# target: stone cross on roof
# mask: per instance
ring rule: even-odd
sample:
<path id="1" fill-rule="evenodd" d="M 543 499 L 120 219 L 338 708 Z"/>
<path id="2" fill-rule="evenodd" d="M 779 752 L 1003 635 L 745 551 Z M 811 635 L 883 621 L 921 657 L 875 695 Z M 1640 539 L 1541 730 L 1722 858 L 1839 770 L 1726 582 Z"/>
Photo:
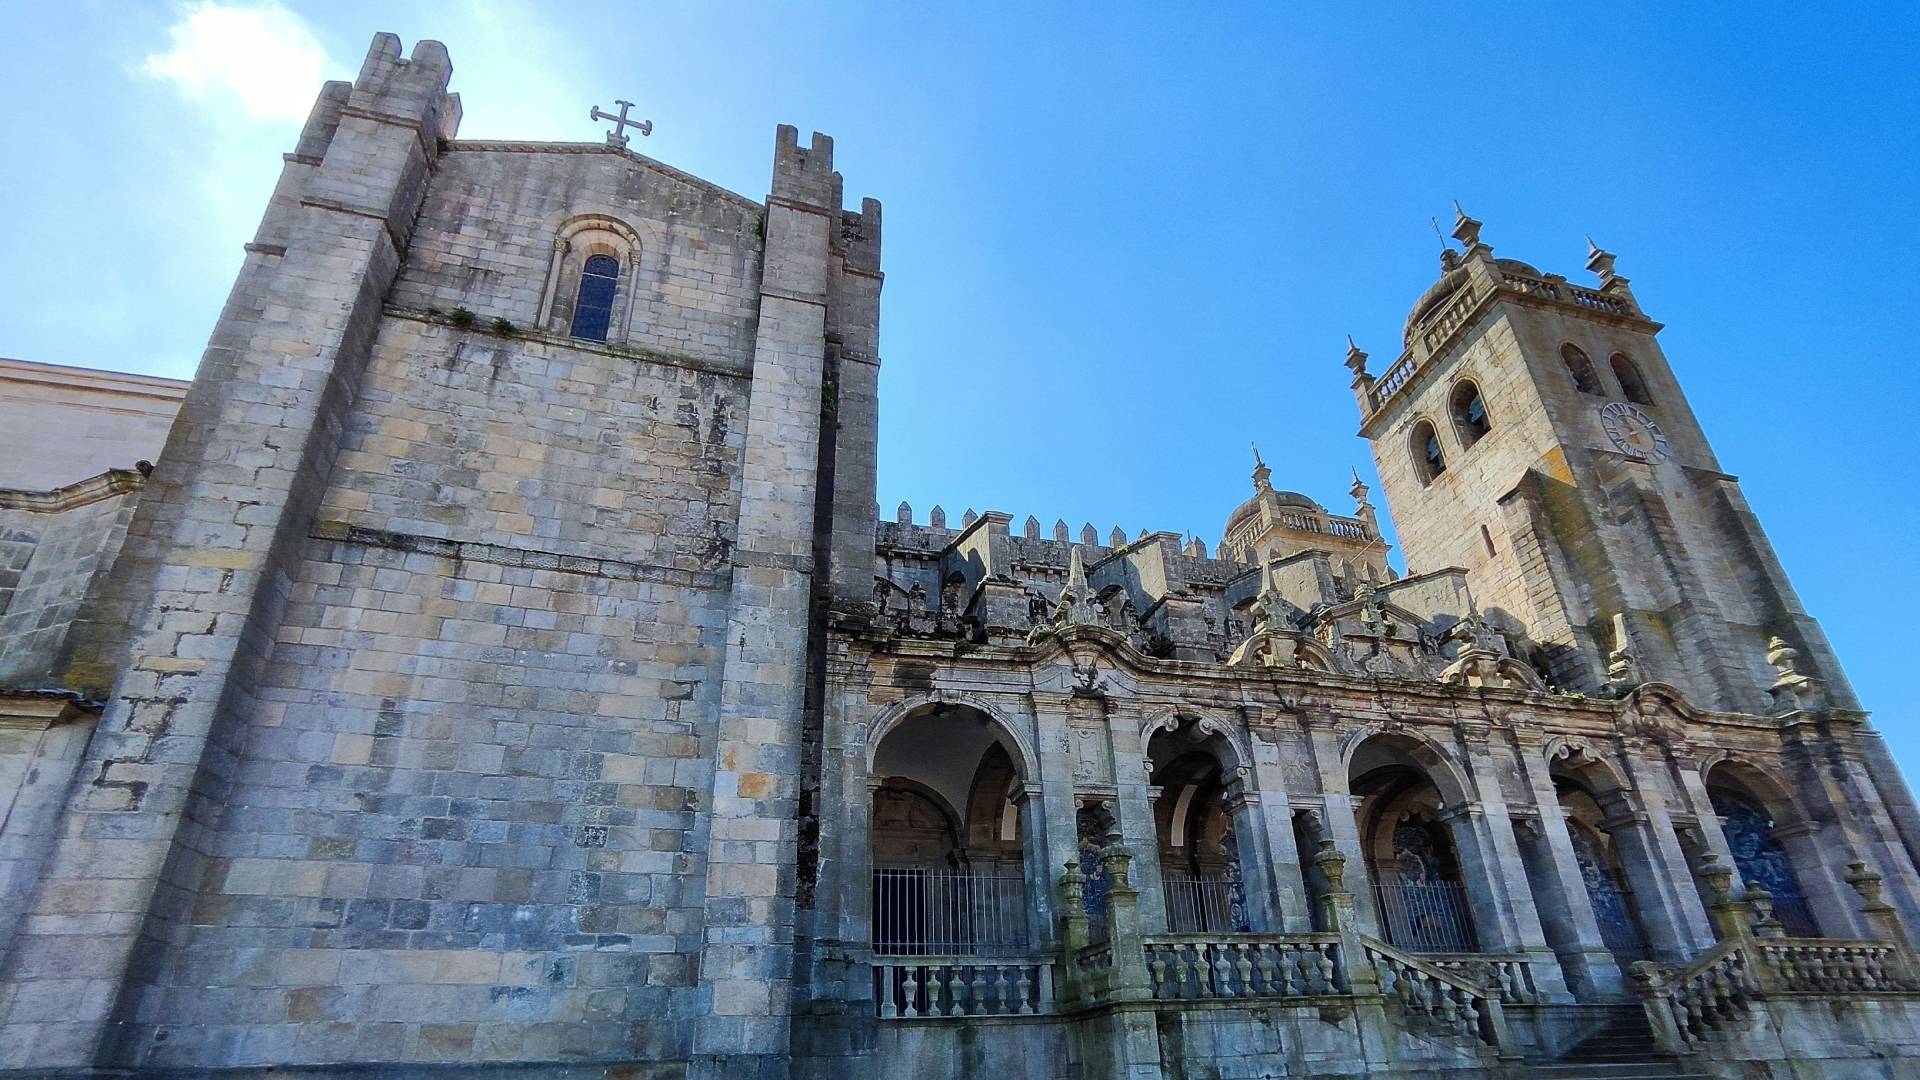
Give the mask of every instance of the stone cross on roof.
<path id="1" fill-rule="evenodd" d="M 643 137 L 651 134 L 651 121 L 629 119 L 628 112 L 633 105 L 630 101 L 616 99 L 614 103 L 620 107 L 618 115 L 604 112 L 594 105 L 590 111 L 590 119 L 597 121 L 606 120 L 614 122 L 614 131 L 608 133 L 607 140 L 609 145 L 625 147 L 630 139 L 624 134 L 625 128 L 634 126 Z"/>

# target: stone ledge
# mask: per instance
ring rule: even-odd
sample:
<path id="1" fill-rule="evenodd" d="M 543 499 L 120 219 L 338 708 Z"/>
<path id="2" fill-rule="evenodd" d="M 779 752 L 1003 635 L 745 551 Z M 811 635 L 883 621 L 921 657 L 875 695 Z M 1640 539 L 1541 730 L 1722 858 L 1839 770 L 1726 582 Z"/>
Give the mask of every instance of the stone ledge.
<path id="1" fill-rule="evenodd" d="M 458 326 L 445 314 L 388 304 L 383 310 L 385 317 L 405 319 L 443 326 L 465 333 L 477 333 L 504 339 L 640 361 L 731 378 L 751 379 L 753 364 L 728 364 L 685 354 L 622 346 L 556 334 L 537 328 L 516 326 L 511 334 L 499 334 L 477 319 L 472 326 Z"/>
<path id="2" fill-rule="evenodd" d="M 711 590 L 726 589 L 731 578 L 723 571 L 690 571 L 671 567 L 478 542 L 460 541 L 369 528 L 336 521 L 317 521 L 310 534 L 315 539 L 431 555 L 459 560 L 620 580 L 633 580 Z"/>
<path id="3" fill-rule="evenodd" d="M 0 510 L 20 510 L 33 513 L 58 513 L 82 507 L 121 495 L 141 491 L 145 485 L 146 473 L 136 469 L 113 469 L 59 488 L 43 491 L 0 488 Z"/>

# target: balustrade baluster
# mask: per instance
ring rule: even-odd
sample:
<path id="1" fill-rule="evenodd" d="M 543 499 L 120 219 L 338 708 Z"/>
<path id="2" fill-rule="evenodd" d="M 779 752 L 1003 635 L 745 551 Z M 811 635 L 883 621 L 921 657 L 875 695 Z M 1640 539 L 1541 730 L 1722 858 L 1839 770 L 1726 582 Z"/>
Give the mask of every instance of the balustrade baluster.
<path id="1" fill-rule="evenodd" d="M 1163 992 L 1167 965 L 1163 946 L 1151 945 L 1146 947 L 1151 996 L 1156 998 L 1177 996 L 1168 992 Z"/>
<path id="2" fill-rule="evenodd" d="M 1283 982 L 1276 986 L 1275 978 L 1276 966 L 1274 955 L 1277 950 L 1275 946 L 1269 943 L 1261 943 L 1255 950 L 1255 959 L 1261 985 L 1261 992 L 1270 995 L 1277 994 L 1283 996 L 1289 991 Z"/>
<path id="3" fill-rule="evenodd" d="M 1337 988 L 1334 982 L 1335 968 L 1325 945 L 1315 945 L 1312 952 L 1314 959 L 1315 969 L 1318 979 L 1317 992 L 1326 993 L 1335 992 Z"/>
<path id="4" fill-rule="evenodd" d="M 1229 978 L 1232 966 L 1227 957 L 1227 949 L 1221 945 L 1211 944 L 1204 947 L 1211 957 L 1212 985 L 1213 996 L 1222 997 L 1229 997 L 1233 996 Z"/>
<path id="5" fill-rule="evenodd" d="M 903 969 L 904 1006 L 901 1015 L 908 1018 L 918 1017 L 917 1003 L 918 983 L 915 978 L 915 968 L 909 967 Z"/>
<path id="6" fill-rule="evenodd" d="M 1252 996 L 1255 992 L 1251 977 L 1253 965 L 1248 956 L 1247 947 L 1244 943 L 1236 943 L 1234 947 L 1236 955 L 1234 967 L 1237 978 L 1237 996 Z"/>

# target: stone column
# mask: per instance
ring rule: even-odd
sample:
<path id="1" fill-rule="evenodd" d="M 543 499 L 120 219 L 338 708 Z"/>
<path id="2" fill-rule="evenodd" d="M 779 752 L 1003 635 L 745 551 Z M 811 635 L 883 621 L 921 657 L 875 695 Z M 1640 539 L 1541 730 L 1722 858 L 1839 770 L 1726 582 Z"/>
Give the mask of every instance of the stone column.
<path id="1" fill-rule="evenodd" d="M 1549 946 L 1529 887 L 1527 871 L 1493 758 L 1489 727 L 1483 724 L 1462 723 L 1460 732 L 1470 779 L 1480 798 L 1458 812 L 1444 811 L 1441 819 L 1453 821 L 1455 840 L 1469 894 L 1474 898 L 1482 950 L 1517 952 L 1527 955 L 1537 989 L 1551 999 L 1566 1000 L 1570 994 L 1555 951 Z M 1491 928 L 1479 919 L 1483 911 L 1490 915 Z M 1478 864 L 1477 875 L 1468 863 Z"/>
<path id="2" fill-rule="evenodd" d="M 1838 821 L 1850 822 L 1857 839 L 1856 859 L 1863 857 L 1883 875 L 1884 894 L 1908 926 L 1920 926 L 1920 872 L 1900 834 L 1895 816 L 1870 772 L 1871 762 L 1857 733 L 1864 723 L 1857 724 L 1835 717 L 1820 738 L 1829 783 L 1836 789 L 1833 799 Z M 1855 859 L 1840 860 L 1837 845 L 1824 845 L 1828 883 L 1835 891 L 1848 872 L 1844 864 Z M 1857 916 L 1840 925 L 1858 927 L 1864 924 Z M 1834 900 L 1841 909 L 1854 913 L 1854 905 Z M 1812 894 L 1811 883 L 1802 881 L 1802 887 Z"/>
<path id="3" fill-rule="evenodd" d="M 1840 830 L 1809 821 L 1774 827 L 1771 834 L 1781 846 L 1822 936 L 1835 937 L 1859 937 L 1869 930 L 1858 909 L 1858 896 L 1844 882 L 1844 870 L 1836 871 L 1836 864 L 1843 867 L 1851 864 L 1855 846 L 1837 834 Z"/>
<path id="4" fill-rule="evenodd" d="M 1581 998 L 1616 995 L 1624 990 L 1624 973 L 1603 940 L 1572 844 L 1571 835 L 1539 738 L 1523 735 L 1518 748 L 1523 780 L 1531 791 L 1538 814 L 1532 821 L 1533 839 L 1522 838 L 1521 846 L 1543 930 L 1554 948 L 1571 991 Z"/>
<path id="5" fill-rule="evenodd" d="M 164 944 L 183 934 L 211 855 L 207 828 L 254 717 L 255 690 L 367 361 L 444 137 L 458 126 L 458 99 L 446 94 L 452 66 L 443 45 L 424 40 L 404 59 L 396 36 L 376 35 L 354 83 L 327 83 L 292 153 L 136 511 L 98 604 L 69 634 L 62 663 L 67 686 L 105 698 L 105 707 L 60 827 L 0 976 L 0 1067 L 81 1068 L 111 1060 L 145 972 L 162 966 Z"/>
<path id="6" fill-rule="evenodd" d="M 820 955 L 814 976 L 817 997 L 827 987 L 849 999 L 849 1011 L 863 1008 L 871 993 L 871 981 L 864 978 L 864 960 L 870 956 L 872 913 L 871 816 L 874 790 L 865 764 L 872 708 L 867 702 L 864 665 L 831 673 L 824 706 L 822 783 L 815 811 L 819 824 L 817 878 L 813 883 L 813 936 Z M 840 951 L 863 965 L 860 971 L 836 969 L 825 957 L 826 950 Z"/>
<path id="7" fill-rule="evenodd" d="M 1273 857 L 1269 846 L 1261 793 L 1248 790 L 1247 780 L 1243 778 L 1230 785 L 1223 798 L 1223 809 L 1229 815 L 1235 835 L 1236 851 L 1247 908 L 1246 914 L 1250 932 L 1275 933 L 1281 928 L 1281 918 L 1277 909 Z"/>
<path id="8" fill-rule="evenodd" d="M 1712 946 L 1716 940 L 1667 806 L 1670 790 L 1665 762 L 1658 759 L 1659 749 L 1645 739 L 1623 737 L 1621 759 L 1637 803 L 1631 805 L 1623 799 L 1612 807 L 1602 806 L 1611 816 L 1601 824 L 1621 847 L 1622 864 L 1630 882 L 1643 927 L 1658 958 L 1671 962 L 1683 962 Z M 1708 849 L 1719 855 L 1727 846 L 1710 811 L 1702 823 Z M 1689 769 L 1684 754 L 1675 763 L 1683 784 L 1698 783 L 1698 769 Z"/>

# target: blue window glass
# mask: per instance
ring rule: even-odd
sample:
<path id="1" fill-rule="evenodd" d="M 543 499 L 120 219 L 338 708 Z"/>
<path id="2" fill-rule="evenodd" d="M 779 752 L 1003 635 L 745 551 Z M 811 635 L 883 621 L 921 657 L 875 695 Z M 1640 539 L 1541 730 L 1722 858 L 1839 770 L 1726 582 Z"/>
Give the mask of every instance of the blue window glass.
<path id="1" fill-rule="evenodd" d="M 619 270 L 618 260 L 606 255 L 595 255 L 588 258 L 584 265 L 570 333 L 573 337 L 602 341 L 607 340 Z"/>
<path id="2" fill-rule="evenodd" d="M 1715 812 L 1722 820 L 1722 829 L 1733 856 L 1736 871 L 1742 880 L 1760 885 L 1773 895 L 1773 917 L 1786 926 L 1790 936 L 1818 937 L 1820 932 L 1805 895 L 1791 867 L 1789 858 L 1773 832 L 1773 821 L 1764 811 L 1733 796 L 1717 791 L 1708 793 Z"/>

